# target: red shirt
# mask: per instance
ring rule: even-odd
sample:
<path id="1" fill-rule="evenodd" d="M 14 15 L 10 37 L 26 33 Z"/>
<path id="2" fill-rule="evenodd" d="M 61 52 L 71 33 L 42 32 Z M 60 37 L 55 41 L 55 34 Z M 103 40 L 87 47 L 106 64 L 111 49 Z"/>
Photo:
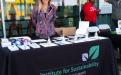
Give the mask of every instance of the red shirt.
<path id="1" fill-rule="evenodd" d="M 94 5 L 90 2 L 88 2 L 84 4 L 83 9 L 84 16 L 84 20 L 87 21 L 91 22 L 96 23 L 97 14 L 97 10 L 95 6 L 94 8 Z"/>

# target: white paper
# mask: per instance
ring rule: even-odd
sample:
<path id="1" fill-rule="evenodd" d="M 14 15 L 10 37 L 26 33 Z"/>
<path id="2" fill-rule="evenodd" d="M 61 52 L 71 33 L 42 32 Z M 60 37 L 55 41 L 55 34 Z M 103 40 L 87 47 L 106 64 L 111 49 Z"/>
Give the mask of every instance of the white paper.
<path id="1" fill-rule="evenodd" d="M 75 36 L 76 35 L 85 35 L 87 32 L 87 28 L 86 30 L 82 29 L 77 29 L 76 32 Z"/>
<path id="2" fill-rule="evenodd" d="M 118 28 L 121 28 L 121 20 L 118 20 Z"/>
<path id="3" fill-rule="evenodd" d="M 36 40 L 31 40 L 31 42 L 46 42 L 48 40 L 42 39 L 34 39 Z"/>
<path id="4" fill-rule="evenodd" d="M 95 37 L 96 36 L 92 37 L 89 37 L 87 41 L 91 41 L 98 40 L 109 39 L 106 37 L 99 37 L 101 36 Z"/>
<path id="5" fill-rule="evenodd" d="M 18 39 L 23 38 L 24 39 L 31 40 L 31 38 L 27 36 L 22 36 L 20 37 L 11 37 L 8 39 Z"/>
<path id="6" fill-rule="evenodd" d="M 29 44 L 30 47 L 35 48 L 40 48 L 40 44 L 39 46 L 37 43 L 36 43 Z"/>
<path id="7" fill-rule="evenodd" d="M 79 21 L 79 29 L 84 29 L 82 28 L 87 29 L 89 26 L 89 21 Z"/>
<path id="8" fill-rule="evenodd" d="M 120 35 L 121 35 L 121 29 L 120 28 L 116 28 L 116 33 Z"/>
<path id="9" fill-rule="evenodd" d="M 70 6 L 77 5 L 77 0 L 64 0 L 64 5 L 66 6 Z"/>
<path id="10" fill-rule="evenodd" d="M 85 37 L 85 35 L 77 35 L 73 36 L 66 36 L 70 39 L 67 40 L 71 39 L 75 40 L 74 39 L 76 40 L 77 38 L 77 40 Z"/>
<path id="11" fill-rule="evenodd" d="M 18 45 L 19 48 L 23 50 L 31 49 L 30 48 L 30 47 L 26 45 Z"/>
<path id="12" fill-rule="evenodd" d="M 75 43 L 79 43 L 89 41 L 93 41 L 98 39 L 94 37 L 90 37 L 92 38 L 83 38 L 76 40 L 72 40 L 69 42 Z"/>
<path id="13" fill-rule="evenodd" d="M 1 45 L 2 47 L 6 47 L 11 46 L 11 42 L 7 39 L 5 38 L 1 38 Z"/>
<path id="14" fill-rule="evenodd" d="M 87 29 L 89 28 L 89 21 L 79 21 L 79 27 L 76 31 L 76 35 L 78 35 L 82 34 L 83 35 L 87 33 Z"/>
<path id="15" fill-rule="evenodd" d="M 100 40 L 98 38 L 94 37 L 90 37 L 88 38 L 83 39 L 86 41 L 91 41 Z"/>
<path id="16" fill-rule="evenodd" d="M 10 45 L 12 46 L 8 46 L 8 49 L 11 51 L 18 51 L 20 49 L 15 45 Z"/>
<path id="17" fill-rule="evenodd" d="M 81 39 L 79 40 L 69 40 L 70 42 L 75 43 L 85 42 L 85 40 Z"/>
<path id="18" fill-rule="evenodd" d="M 75 36 L 66 36 L 69 38 L 74 39 Z"/>
<path id="19" fill-rule="evenodd" d="M 105 39 L 109 39 L 107 37 L 103 37 L 99 36 L 98 39 L 102 40 Z"/>
<path id="20" fill-rule="evenodd" d="M 40 45 L 44 47 L 48 47 L 57 46 L 57 44 L 51 43 L 40 43 Z"/>
<path id="21" fill-rule="evenodd" d="M 103 1 L 105 0 L 99 0 L 99 9 L 101 10 L 100 13 L 101 14 L 108 14 L 112 13 L 112 4 L 108 4 L 110 3 Z"/>
<path id="22" fill-rule="evenodd" d="M 67 37 L 71 39 L 68 39 L 68 41 L 74 43 L 74 42 L 82 39 L 83 37 L 84 39 L 84 35 L 77 35 L 73 36 L 69 36 Z"/>
<path id="23" fill-rule="evenodd" d="M 3 47 L 7 47 L 11 45 L 11 42 L 5 42 L 7 43 L 3 42 L 3 44 L 1 41 L 1 46 Z"/>
<path id="24" fill-rule="evenodd" d="M 83 38 L 75 40 L 69 40 L 70 42 L 75 43 L 79 43 L 89 41 L 100 40 L 105 39 L 109 39 L 105 37 L 101 37 L 99 36 L 97 37 L 93 37 Z"/>
<path id="25" fill-rule="evenodd" d="M 66 41 L 67 38 L 63 36 L 61 37 L 54 37 L 53 39 L 57 40 L 61 40 L 65 39 Z"/>
<path id="26" fill-rule="evenodd" d="M 61 45 L 72 44 L 71 42 L 65 41 L 55 41 L 55 43 Z"/>

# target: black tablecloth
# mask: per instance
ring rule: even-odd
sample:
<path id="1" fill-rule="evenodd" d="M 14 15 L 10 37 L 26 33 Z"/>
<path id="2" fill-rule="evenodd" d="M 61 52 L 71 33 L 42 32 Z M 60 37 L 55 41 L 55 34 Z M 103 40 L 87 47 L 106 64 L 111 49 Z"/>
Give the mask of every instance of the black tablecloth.
<path id="1" fill-rule="evenodd" d="M 81 75 L 118 75 L 117 70 L 114 53 L 113 50 L 111 43 L 109 39 L 104 39 L 106 40 L 100 40 L 88 42 L 81 43 L 75 44 L 67 45 L 52 47 L 36 49 L 32 49 L 23 51 L 21 50 L 13 52 L 10 51 L 6 48 L 0 48 L 0 75 L 78 75 L 76 74 Z"/>
<path id="2" fill-rule="evenodd" d="M 115 31 L 111 31 L 104 30 L 100 31 L 99 36 L 107 37 L 110 38 L 112 43 L 115 48 L 120 48 L 121 50 L 121 43 L 120 45 L 121 41 L 121 34 L 117 34 Z"/>

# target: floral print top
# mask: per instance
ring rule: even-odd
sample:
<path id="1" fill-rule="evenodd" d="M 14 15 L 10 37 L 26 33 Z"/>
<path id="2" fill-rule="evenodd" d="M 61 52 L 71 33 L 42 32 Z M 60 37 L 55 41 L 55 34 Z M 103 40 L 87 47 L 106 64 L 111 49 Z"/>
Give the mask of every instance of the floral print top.
<path id="1" fill-rule="evenodd" d="M 54 22 L 56 18 L 56 7 L 53 5 L 51 4 L 48 6 L 47 13 L 45 13 L 42 11 L 41 10 L 39 11 L 35 9 L 33 9 L 32 14 L 32 20 L 34 27 L 35 25 L 36 31 L 35 29 L 36 35 L 37 36 L 41 38 L 47 38 L 52 36 L 56 33 L 55 32 Z"/>

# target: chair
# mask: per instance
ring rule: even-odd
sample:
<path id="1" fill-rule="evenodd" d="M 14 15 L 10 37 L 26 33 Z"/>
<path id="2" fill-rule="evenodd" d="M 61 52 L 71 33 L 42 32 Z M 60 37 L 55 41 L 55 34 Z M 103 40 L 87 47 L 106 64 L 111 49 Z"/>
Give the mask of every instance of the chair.
<path id="1" fill-rule="evenodd" d="M 56 31 L 57 35 L 62 36 L 63 34 L 63 28 L 61 27 L 57 28 L 55 28 L 55 33 Z"/>
<path id="2" fill-rule="evenodd" d="M 26 17 L 24 18 L 28 21 L 28 25 L 27 30 L 28 35 L 32 36 L 33 30 L 33 28 L 35 32 L 35 26 L 34 28 L 31 15 L 30 13 L 28 17 Z"/>
<path id="3" fill-rule="evenodd" d="M 18 36 L 19 35 L 24 34 L 22 32 L 23 28 L 22 30 L 22 25 L 20 24 L 16 24 L 16 14 L 10 14 L 10 19 L 11 23 L 9 27 L 9 37 L 13 36 L 16 32 Z"/>
<path id="4" fill-rule="evenodd" d="M 55 28 L 56 33 L 60 36 L 64 36 L 63 35 L 65 36 L 74 35 L 76 30 L 76 27 L 58 27 L 60 28 Z"/>
<path id="5" fill-rule="evenodd" d="M 63 30 L 63 34 L 64 36 L 75 35 L 76 29 L 76 27 L 64 27 Z"/>
<path id="6" fill-rule="evenodd" d="M 16 32 L 18 36 L 19 35 L 22 35 L 23 33 L 22 32 L 23 28 L 22 30 L 22 25 L 20 24 L 16 25 L 18 24 L 13 23 L 11 25 L 10 23 L 9 30 L 9 37 L 13 36 Z"/>
<path id="7" fill-rule="evenodd" d="M 32 34 L 33 24 L 31 20 L 30 20 L 28 24 L 28 31 L 27 31 L 30 36 L 32 36 Z"/>

